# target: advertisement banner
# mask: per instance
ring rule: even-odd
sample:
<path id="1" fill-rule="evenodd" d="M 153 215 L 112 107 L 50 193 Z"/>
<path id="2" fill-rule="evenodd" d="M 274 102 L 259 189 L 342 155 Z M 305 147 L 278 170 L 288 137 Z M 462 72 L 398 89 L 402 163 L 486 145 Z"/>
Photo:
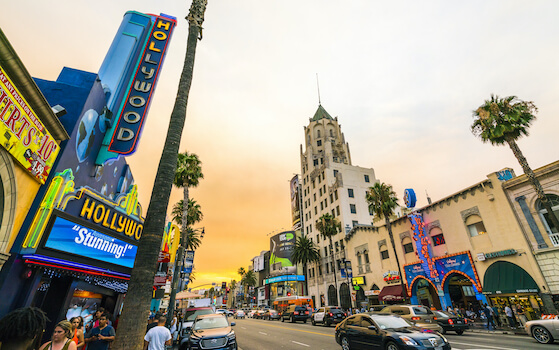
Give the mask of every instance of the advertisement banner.
<path id="1" fill-rule="evenodd" d="M 56 217 L 48 238 L 44 247 L 64 252 L 82 256 L 88 258 L 130 268 L 134 266 L 135 257 L 137 252 L 137 247 L 115 238 L 80 225 L 60 217 Z"/>
<path id="2" fill-rule="evenodd" d="M 51 170 L 60 150 L 58 145 L 15 86 L 1 66 L 0 69 L 0 121 L 0 144 L 38 181 L 42 184 L 44 184 Z"/>
<path id="3" fill-rule="evenodd" d="M 285 276 L 280 276 L 269 278 L 264 280 L 264 284 L 268 284 L 280 282 L 291 281 L 305 281 L 305 276 L 303 275 L 283 275 Z"/>
<path id="4" fill-rule="evenodd" d="M 290 259 L 294 249 L 296 239 L 296 235 L 295 231 L 287 231 L 275 235 L 270 238 L 270 272 L 272 276 L 276 276 L 280 274 L 296 274 L 296 268 Z"/>
<path id="5" fill-rule="evenodd" d="M 294 230 L 301 229 L 301 194 L 298 175 L 296 175 L 291 179 L 290 184 L 291 210 L 292 212 L 292 226 Z"/>

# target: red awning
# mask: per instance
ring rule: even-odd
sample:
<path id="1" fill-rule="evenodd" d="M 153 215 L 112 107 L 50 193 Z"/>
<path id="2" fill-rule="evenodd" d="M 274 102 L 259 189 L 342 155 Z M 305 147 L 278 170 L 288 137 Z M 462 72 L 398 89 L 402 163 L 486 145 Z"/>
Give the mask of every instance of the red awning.
<path id="1" fill-rule="evenodd" d="M 379 300 L 382 301 L 402 301 L 406 295 L 402 288 L 401 284 L 396 284 L 398 285 L 386 286 L 385 286 L 381 291 L 379 295 Z"/>

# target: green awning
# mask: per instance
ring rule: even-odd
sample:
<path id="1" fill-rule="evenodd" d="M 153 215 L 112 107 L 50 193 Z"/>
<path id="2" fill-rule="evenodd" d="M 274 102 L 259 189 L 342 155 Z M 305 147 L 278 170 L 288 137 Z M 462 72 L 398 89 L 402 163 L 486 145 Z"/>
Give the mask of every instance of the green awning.
<path id="1" fill-rule="evenodd" d="M 489 267 L 484 276 L 483 294 L 494 294 L 529 293 L 538 293 L 539 289 L 538 286 L 532 277 L 523 269 L 517 265 L 509 262 L 499 261 L 494 263 Z"/>

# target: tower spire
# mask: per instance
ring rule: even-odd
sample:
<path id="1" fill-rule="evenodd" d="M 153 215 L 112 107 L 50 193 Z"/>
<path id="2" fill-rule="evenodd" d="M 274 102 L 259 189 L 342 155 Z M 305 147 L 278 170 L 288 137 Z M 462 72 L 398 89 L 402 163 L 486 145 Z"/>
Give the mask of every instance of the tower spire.
<path id="1" fill-rule="evenodd" d="M 318 96 L 319 105 L 321 105 L 320 93 L 319 84 L 318 73 L 316 73 L 317 86 Z"/>

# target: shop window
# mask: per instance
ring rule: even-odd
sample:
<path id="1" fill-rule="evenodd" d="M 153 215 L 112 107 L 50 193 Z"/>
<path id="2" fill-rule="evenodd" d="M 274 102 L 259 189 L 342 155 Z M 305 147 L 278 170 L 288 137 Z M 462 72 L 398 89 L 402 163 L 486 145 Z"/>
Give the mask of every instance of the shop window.
<path id="1" fill-rule="evenodd" d="M 472 215 L 467 218 L 466 223 L 468 231 L 471 237 L 474 237 L 479 235 L 483 235 L 487 233 L 483 222 L 481 218 L 477 215 Z"/>
<path id="2" fill-rule="evenodd" d="M 554 226 L 550 219 L 547 210 L 543 206 L 539 198 L 536 202 L 536 208 L 543 223 L 548 233 L 555 234 L 559 233 L 558 229 Z M 547 198 L 553 212 L 558 219 L 559 217 L 559 196 L 552 194 L 546 194 L 546 198 Z"/>
<path id="3" fill-rule="evenodd" d="M 354 198 L 354 193 L 353 189 L 349 188 L 348 190 L 348 194 L 349 198 Z"/>
<path id="4" fill-rule="evenodd" d="M 462 288 L 464 296 L 470 296 L 474 297 L 475 296 L 475 292 L 473 286 L 462 286 Z"/>
<path id="5" fill-rule="evenodd" d="M 356 214 L 356 205 L 354 204 L 350 204 L 350 211 L 352 214 Z"/>

